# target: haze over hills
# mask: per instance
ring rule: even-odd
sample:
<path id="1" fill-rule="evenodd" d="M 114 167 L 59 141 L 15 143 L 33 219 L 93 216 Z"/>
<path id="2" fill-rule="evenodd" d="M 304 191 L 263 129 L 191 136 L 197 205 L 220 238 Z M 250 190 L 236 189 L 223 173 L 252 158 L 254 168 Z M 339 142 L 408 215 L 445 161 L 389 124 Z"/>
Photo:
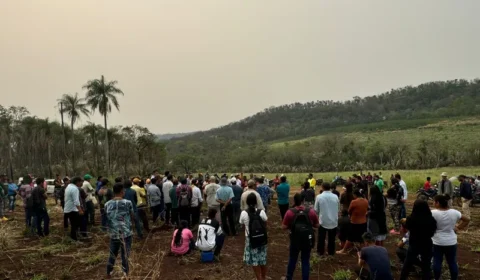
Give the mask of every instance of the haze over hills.
<path id="1" fill-rule="evenodd" d="M 158 134 L 154 135 L 156 136 L 158 140 L 169 140 L 173 139 L 178 138 L 189 135 L 196 132 L 187 132 L 185 133 L 174 133 Z"/>
<path id="2" fill-rule="evenodd" d="M 250 117 L 224 126 L 174 139 L 167 144 L 168 156 L 178 162 L 186 169 L 191 169 L 188 165 L 210 170 L 214 166 L 228 166 L 238 168 L 254 165 L 258 168 L 267 171 L 276 170 L 282 165 L 319 169 L 333 169 L 332 160 L 342 165 L 349 165 L 356 162 L 372 163 L 385 161 L 372 158 L 368 158 L 358 153 L 365 153 L 365 146 L 375 142 L 378 150 L 384 144 L 386 149 L 393 143 L 377 143 L 376 139 L 360 142 L 351 137 L 344 137 L 346 133 L 362 133 L 413 129 L 447 120 L 458 120 L 480 115 L 480 79 L 471 80 L 455 79 L 457 80 L 430 82 L 415 86 L 408 86 L 380 94 L 362 98 L 358 97 L 344 102 L 324 101 L 291 104 L 269 108 Z M 306 138 L 319 135 L 325 135 L 313 151 L 303 145 L 308 142 L 312 147 L 312 141 L 288 142 L 284 145 L 271 145 L 275 143 Z M 321 162 L 320 158 L 325 159 L 332 156 L 333 145 L 339 145 L 340 152 L 328 162 L 328 166 Z M 402 154 L 399 159 L 393 160 L 391 168 L 407 167 Z M 298 153 L 288 158 L 278 157 L 279 154 L 289 154 L 294 150 Z M 442 141 L 420 136 L 419 141 Z M 318 159 L 312 160 L 315 154 L 318 154 Z M 351 151 L 343 146 L 344 144 L 350 147 Z M 413 156 L 418 151 L 411 151 Z M 325 148 L 326 140 L 330 141 Z M 435 129 L 443 129 L 440 125 Z M 197 159 L 189 159 L 190 155 Z M 269 167 L 261 168 L 262 164 Z M 273 158 L 272 153 L 278 155 Z M 424 164 L 426 168 L 430 164 Z"/>

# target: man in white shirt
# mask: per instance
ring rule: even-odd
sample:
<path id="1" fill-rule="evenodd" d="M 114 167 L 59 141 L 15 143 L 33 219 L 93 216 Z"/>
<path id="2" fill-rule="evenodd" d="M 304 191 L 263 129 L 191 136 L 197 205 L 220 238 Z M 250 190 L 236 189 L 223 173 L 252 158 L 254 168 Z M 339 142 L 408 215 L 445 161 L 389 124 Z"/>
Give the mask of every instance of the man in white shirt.
<path id="1" fill-rule="evenodd" d="M 192 220 L 191 227 L 193 228 L 199 223 L 200 219 L 200 214 L 203 201 L 202 194 L 202 193 L 199 187 L 197 186 L 199 182 L 198 179 L 193 179 L 192 182 L 192 189 L 191 210 L 191 222 Z"/>
<path id="2" fill-rule="evenodd" d="M 82 190 L 83 189 L 87 195 L 87 196 L 85 200 L 86 207 L 86 211 L 85 215 L 87 215 L 87 222 L 92 225 L 94 225 L 95 221 L 95 209 L 94 202 L 93 202 L 95 190 L 90 183 L 90 181 L 92 178 L 92 176 L 88 174 L 87 173 L 84 177 L 84 181 L 82 186 Z"/>
<path id="3" fill-rule="evenodd" d="M 395 177 L 399 182 L 399 183 L 402 188 L 404 192 L 404 193 L 402 201 L 402 206 L 400 210 L 400 219 L 406 218 L 406 211 L 405 204 L 408 198 L 408 191 L 407 186 L 404 180 L 402 180 L 401 176 L 398 172 L 396 175 L 395 173 Z"/>
<path id="4" fill-rule="evenodd" d="M 248 206 L 246 201 L 248 196 L 250 193 L 254 193 L 257 199 L 257 209 L 261 210 L 265 210 L 262 199 L 261 199 L 260 195 L 256 190 L 256 182 L 253 180 L 249 180 L 247 184 L 247 187 L 243 193 L 241 197 L 241 211 L 248 210 Z"/>
<path id="5" fill-rule="evenodd" d="M 173 181 L 172 183 L 173 176 L 169 173 L 164 179 L 166 180 L 163 182 L 162 189 L 164 197 L 165 209 L 165 223 L 170 226 L 171 222 L 172 202 L 169 194 L 170 190 L 173 186 Z"/>
<path id="6" fill-rule="evenodd" d="M 330 184 L 325 181 L 322 185 L 323 192 L 316 197 L 315 206 L 314 205 L 315 211 L 319 217 L 320 226 L 318 231 L 318 235 L 317 252 L 319 256 L 323 256 L 325 251 L 325 239 L 328 234 L 328 254 L 332 257 L 335 253 L 335 245 L 336 231 L 338 224 L 339 202 L 338 196 L 332 193 Z"/>
<path id="7" fill-rule="evenodd" d="M 216 209 L 217 211 L 216 219 L 219 221 L 220 219 L 220 204 L 216 199 L 216 194 L 217 190 L 221 187 L 216 183 L 216 178 L 215 176 L 211 176 L 209 182 L 209 184 L 205 187 L 204 192 L 206 196 L 206 201 L 209 209 Z"/>

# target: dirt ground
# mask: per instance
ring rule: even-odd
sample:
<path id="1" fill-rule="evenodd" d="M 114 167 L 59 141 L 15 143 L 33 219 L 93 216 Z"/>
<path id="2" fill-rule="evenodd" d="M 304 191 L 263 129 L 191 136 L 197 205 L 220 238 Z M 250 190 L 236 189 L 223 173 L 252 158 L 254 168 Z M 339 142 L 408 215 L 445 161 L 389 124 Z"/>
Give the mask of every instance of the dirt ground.
<path id="1" fill-rule="evenodd" d="M 40 239 L 25 233 L 24 226 L 24 213 L 22 207 L 18 207 L 15 213 L 9 216 L 14 220 L 0 224 L 0 279 L 29 279 L 33 280 L 60 279 L 103 279 L 106 273 L 106 265 L 108 250 L 108 236 L 95 227 L 90 229 L 91 240 L 72 243 L 63 231 L 63 220 L 60 207 L 54 205 L 53 199 L 49 198 L 49 207 L 51 222 L 51 233 L 49 237 Z M 130 261 L 130 279 L 192 279 L 199 280 L 228 279 L 249 280 L 254 279 L 253 270 L 243 264 L 244 236 L 243 229 L 237 237 L 228 237 L 222 250 L 220 263 L 205 264 L 200 262 L 200 257 L 198 252 L 182 257 L 169 256 L 169 249 L 173 230 L 158 226 L 143 240 L 134 239 Z M 468 231 L 459 234 L 458 262 L 460 267 L 460 279 L 480 279 L 480 211 L 478 207 L 472 210 L 473 222 Z M 273 201 L 269 213 L 268 279 L 280 279 L 285 273 L 288 260 L 288 234 L 280 228 L 281 222 L 275 200 Z M 318 257 L 314 253 L 311 261 L 312 269 L 310 279 L 349 279 L 347 278 L 335 278 L 349 270 L 351 274 L 350 279 L 356 279 L 357 257 L 353 251 L 348 255 L 337 255 L 332 258 Z M 398 237 L 388 236 L 386 243 L 395 278 L 399 276 L 400 267 L 395 254 L 395 247 Z M 118 258 L 113 279 L 121 279 L 119 258 Z M 298 264 L 294 279 L 301 279 L 300 265 Z M 448 269 L 444 267 L 444 279 L 449 279 Z M 96 218 L 98 222 L 100 217 L 97 209 Z M 412 199 L 407 207 L 411 209 Z M 413 275 L 410 279 L 417 279 Z"/>

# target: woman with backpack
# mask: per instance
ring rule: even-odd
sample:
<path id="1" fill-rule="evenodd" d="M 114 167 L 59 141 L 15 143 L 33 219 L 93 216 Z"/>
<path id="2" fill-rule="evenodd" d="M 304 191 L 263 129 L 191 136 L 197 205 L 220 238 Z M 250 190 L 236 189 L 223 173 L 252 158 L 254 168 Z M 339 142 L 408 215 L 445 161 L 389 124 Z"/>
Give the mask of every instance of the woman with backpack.
<path id="1" fill-rule="evenodd" d="M 386 238 L 387 231 L 386 216 L 385 211 L 387 203 L 386 199 L 381 193 L 379 188 L 375 186 L 370 188 L 370 196 L 368 218 L 368 231 L 371 232 L 375 240 L 375 245 L 379 246 L 383 246 L 383 242 Z"/>
<path id="2" fill-rule="evenodd" d="M 304 207 L 313 208 L 315 201 L 315 193 L 314 189 L 311 188 L 310 185 L 308 181 L 306 181 L 303 185 L 303 189 L 301 192 L 301 196 Z"/>
<path id="3" fill-rule="evenodd" d="M 174 231 L 172 240 L 171 245 L 171 252 L 176 255 L 180 255 L 181 256 L 190 253 L 195 247 L 195 243 L 192 231 L 188 227 L 188 222 L 185 220 L 180 220 L 180 224 L 178 229 Z"/>
<path id="4" fill-rule="evenodd" d="M 247 265 L 252 266 L 257 280 L 265 280 L 267 270 L 266 266 L 267 258 L 267 216 L 264 210 L 259 210 L 257 207 L 257 199 L 256 194 L 250 193 L 246 200 L 249 209 L 242 211 L 239 222 L 245 226 L 245 233 L 246 237 L 245 240 L 244 261 Z"/>
<path id="5" fill-rule="evenodd" d="M 367 232 L 367 222 L 368 202 L 363 196 L 361 189 L 356 189 L 354 192 L 354 199 L 351 203 L 348 211 L 350 216 L 350 229 L 348 233 L 347 240 L 344 247 L 339 251 L 337 251 L 337 254 L 345 254 L 348 249 L 355 243 L 363 244 L 363 239 L 362 237 L 365 232 Z"/>

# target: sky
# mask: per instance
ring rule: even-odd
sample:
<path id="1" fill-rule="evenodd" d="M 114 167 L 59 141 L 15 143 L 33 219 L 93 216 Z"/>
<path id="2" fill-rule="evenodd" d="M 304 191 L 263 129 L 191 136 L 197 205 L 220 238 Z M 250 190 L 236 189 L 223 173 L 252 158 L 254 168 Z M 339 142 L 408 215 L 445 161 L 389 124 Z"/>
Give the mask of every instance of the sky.
<path id="1" fill-rule="evenodd" d="M 447 0 L 353 0 L 349 1 L 287 0 L 237 1 L 231 0 L 173 1 L 151 0 L 134 1 L 122 0 L 84 0 L 80 1 L 48 0 L 1 0 L 0 5 L 0 104 L 4 106 L 19 105 L 27 107 L 31 114 L 54 120 L 60 120 L 55 101 L 66 93 L 85 93 L 82 87 L 87 81 L 104 75 L 107 80 L 116 80 L 125 94 L 120 100 L 120 112 L 113 112 L 109 117 L 109 125 L 142 125 L 157 133 L 185 132 L 209 129 L 242 119 L 271 106 L 318 100 L 347 100 L 353 97 L 379 94 L 390 89 L 432 81 L 460 78 L 471 79 L 480 77 L 480 16 L 480 0 L 451 1 Z M 92 121 L 102 125 L 102 120 L 98 114 L 83 119 L 79 125 Z"/>

